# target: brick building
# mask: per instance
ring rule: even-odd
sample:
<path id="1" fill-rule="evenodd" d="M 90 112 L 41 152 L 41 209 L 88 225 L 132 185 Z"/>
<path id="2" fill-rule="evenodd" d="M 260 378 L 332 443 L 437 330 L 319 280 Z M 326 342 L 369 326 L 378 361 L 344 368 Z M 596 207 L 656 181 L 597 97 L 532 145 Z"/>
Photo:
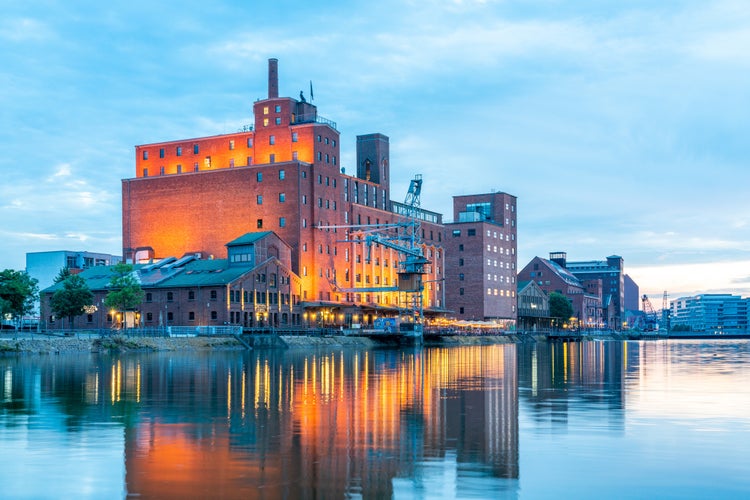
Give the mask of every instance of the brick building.
<path id="1" fill-rule="evenodd" d="M 291 271 L 291 249 L 272 232 L 257 232 L 246 234 L 226 244 L 226 259 L 206 259 L 194 254 L 189 254 L 182 257 L 167 257 L 154 263 L 136 264 L 134 270 L 145 294 L 145 299 L 127 323 L 145 327 L 246 325 L 251 326 L 282 325 L 300 325 L 306 320 L 299 306 L 300 300 L 301 280 Z M 94 294 L 94 301 L 87 314 L 76 317 L 72 328 L 110 328 L 119 325 L 123 320 L 117 311 L 107 311 L 103 304 L 109 290 L 108 285 L 115 272 L 111 266 L 96 266 L 79 273 Z M 69 328 L 66 318 L 55 318 L 49 305 L 51 297 L 63 285 L 59 283 L 41 291 L 42 318 L 48 328 Z"/>
<path id="2" fill-rule="evenodd" d="M 425 269 L 424 306 L 427 314 L 444 310 L 442 281 L 445 267 L 443 246 L 444 230 L 440 214 L 391 200 L 389 146 L 388 137 L 378 133 L 358 136 L 356 176 L 347 175 L 341 167 L 339 133 L 335 122 L 319 116 L 315 105 L 301 98 L 279 97 L 278 62 L 271 58 L 268 70 L 268 97 L 253 103 L 254 124 L 241 132 L 136 146 L 136 177 L 122 180 L 123 232 L 123 256 L 129 262 L 147 262 L 164 257 L 198 254 L 205 258 L 223 254 L 225 243 L 251 231 L 273 231 L 290 247 L 291 271 L 300 281 L 300 306 L 308 318 L 324 313 L 342 323 L 353 314 L 370 321 L 377 315 L 394 315 L 404 303 L 403 293 L 397 291 L 399 266 L 403 255 L 396 249 L 380 244 L 367 244 L 366 235 L 378 232 L 395 237 L 410 213 L 420 222 L 418 244 L 429 261 Z"/>
<path id="3" fill-rule="evenodd" d="M 446 266 L 448 270 L 445 275 L 446 302 L 456 318 L 466 320 L 489 320 L 514 325 L 517 317 L 516 304 L 516 272 L 517 256 L 516 197 L 506 193 L 488 193 L 453 197 L 454 222 L 446 224 Z"/>
<path id="4" fill-rule="evenodd" d="M 572 322 L 583 328 L 601 328 L 603 324 L 603 309 L 600 280 L 581 280 L 566 268 L 563 263 L 564 253 L 556 252 L 550 254 L 550 260 L 536 256 L 518 274 L 518 281 L 534 281 L 548 295 L 552 292 L 560 293 L 570 299 L 574 313 Z"/>

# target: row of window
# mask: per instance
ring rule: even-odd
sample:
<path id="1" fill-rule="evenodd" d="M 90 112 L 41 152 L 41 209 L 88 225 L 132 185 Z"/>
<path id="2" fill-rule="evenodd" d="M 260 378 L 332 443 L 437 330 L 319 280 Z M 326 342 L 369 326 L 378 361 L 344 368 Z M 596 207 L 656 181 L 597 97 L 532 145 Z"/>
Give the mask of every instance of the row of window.
<path id="1" fill-rule="evenodd" d="M 170 302 L 174 301 L 175 293 L 169 290 L 166 294 L 166 301 Z M 145 302 L 149 303 L 153 301 L 153 293 L 148 291 L 145 295 Z M 217 290 L 210 290 L 210 300 L 217 300 L 218 296 Z M 188 300 L 196 300 L 196 293 L 192 290 L 188 290 Z"/>
<path id="2" fill-rule="evenodd" d="M 175 146 L 175 156 L 183 156 L 183 146 Z M 200 144 L 194 144 L 192 149 L 194 155 L 200 154 Z M 228 140 L 228 150 L 235 150 L 235 139 Z M 253 148 L 253 137 L 247 137 L 246 144 L 247 148 Z M 142 150 L 142 160 L 149 160 L 149 150 Z M 166 154 L 165 148 L 159 148 L 159 158 L 165 158 Z"/>

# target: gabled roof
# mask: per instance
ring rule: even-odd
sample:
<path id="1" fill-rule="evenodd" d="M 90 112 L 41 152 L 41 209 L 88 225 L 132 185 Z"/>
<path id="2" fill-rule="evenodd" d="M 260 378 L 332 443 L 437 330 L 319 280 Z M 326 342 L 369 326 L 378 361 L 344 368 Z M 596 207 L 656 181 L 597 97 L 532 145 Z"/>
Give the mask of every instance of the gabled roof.
<path id="1" fill-rule="evenodd" d="M 266 237 L 273 233 L 270 231 L 263 231 L 259 232 L 250 232 L 243 235 L 233 240 L 226 244 L 227 247 L 233 246 L 246 245 L 252 244 Z"/>
<path id="2" fill-rule="evenodd" d="M 537 257 L 540 261 L 549 267 L 549 268 L 569 285 L 578 287 L 583 288 L 581 281 L 565 268 L 554 262 L 540 257 Z"/>

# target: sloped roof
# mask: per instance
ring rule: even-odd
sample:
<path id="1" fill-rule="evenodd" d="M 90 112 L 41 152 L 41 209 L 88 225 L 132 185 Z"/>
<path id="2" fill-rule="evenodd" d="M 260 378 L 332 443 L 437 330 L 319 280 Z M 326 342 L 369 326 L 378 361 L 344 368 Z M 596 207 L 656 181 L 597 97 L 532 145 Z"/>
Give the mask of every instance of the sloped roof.
<path id="1" fill-rule="evenodd" d="M 571 285 L 583 288 L 582 282 L 573 274 L 565 268 L 554 262 L 543 258 L 539 257 L 539 259 L 568 284 Z"/>
<path id="2" fill-rule="evenodd" d="M 250 232 L 243 235 L 233 240 L 226 244 L 227 247 L 233 246 L 246 245 L 252 244 L 266 237 L 273 233 L 270 231 L 263 231 L 259 232 Z"/>

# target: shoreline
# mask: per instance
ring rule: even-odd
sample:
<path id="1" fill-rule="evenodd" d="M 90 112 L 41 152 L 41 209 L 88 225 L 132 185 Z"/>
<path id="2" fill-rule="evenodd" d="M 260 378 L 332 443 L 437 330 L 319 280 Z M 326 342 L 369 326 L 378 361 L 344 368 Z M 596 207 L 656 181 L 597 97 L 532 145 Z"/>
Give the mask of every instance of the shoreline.
<path id="1" fill-rule="evenodd" d="M 246 337 L 241 341 L 232 336 L 164 337 L 132 337 L 115 335 L 103 338 L 96 336 L 53 336 L 40 334 L 18 336 L 0 336 L 0 356 L 10 356 L 24 354 L 104 353 L 178 351 L 203 351 L 265 349 L 358 348 L 382 348 L 404 346 L 393 339 L 375 339 L 371 337 L 355 336 L 263 335 Z M 423 340 L 423 347 L 447 347 L 567 341 L 628 340 L 653 340 L 720 339 L 727 340 L 748 338 L 748 336 L 737 336 L 721 335 L 649 338 L 633 338 L 621 333 L 601 333 L 571 338 L 558 339 L 541 334 L 522 334 L 515 333 L 504 335 L 457 335 L 436 337 L 427 335 Z"/>

